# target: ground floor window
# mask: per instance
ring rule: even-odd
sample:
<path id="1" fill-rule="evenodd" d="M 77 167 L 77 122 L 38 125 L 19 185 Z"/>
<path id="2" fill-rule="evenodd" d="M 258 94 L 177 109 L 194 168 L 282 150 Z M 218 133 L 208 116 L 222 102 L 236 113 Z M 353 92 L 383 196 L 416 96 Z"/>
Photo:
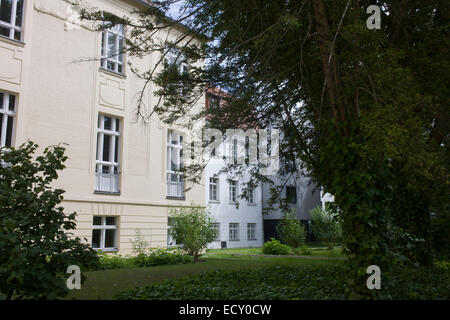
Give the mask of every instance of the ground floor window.
<path id="1" fill-rule="evenodd" d="M 93 219 L 92 242 L 92 246 L 94 249 L 107 250 L 117 250 L 117 223 L 118 218 L 110 216 L 94 216 Z"/>
<path id="2" fill-rule="evenodd" d="M 214 228 L 216 232 L 216 236 L 214 240 L 215 241 L 220 241 L 220 223 L 213 223 Z"/>
<path id="3" fill-rule="evenodd" d="M 239 223 L 230 223 L 229 226 L 229 240 L 232 241 L 239 241 Z"/>
<path id="4" fill-rule="evenodd" d="M 248 240 L 257 240 L 256 235 L 256 223 L 247 223 L 247 236 Z"/>

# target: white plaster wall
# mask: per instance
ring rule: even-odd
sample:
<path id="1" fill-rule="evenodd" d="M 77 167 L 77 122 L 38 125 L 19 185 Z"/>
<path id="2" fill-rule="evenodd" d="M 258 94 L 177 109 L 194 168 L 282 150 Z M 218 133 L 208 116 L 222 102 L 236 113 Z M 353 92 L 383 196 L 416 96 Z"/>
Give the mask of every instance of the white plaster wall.
<path id="1" fill-rule="evenodd" d="M 262 205 L 262 190 L 260 185 L 254 189 L 254 204 L 249 204 L 246 199 L 237 198 L 238 206 L 230 203 L 229 196 L 229 185 L 227 179 L 231 178 L 228 173 L 217 174 L 225 166 L 225 161 L 221 159 L 211 159 L 208 163 L 205 169 L 205 196 L 207 207 L 210 213 L 214 218 L 216 222 L 220 223 L 220 241 L 216 241 L 210 244 L 210 248 L 221 248 L 221 241 L 227 241 L 227 248 L 260 247 L 263 243 Z M 209 178 L 216 174 L 218 175 L 219 181 L 219 201 L 209 201 Z M 229 223 L 239 223 L 239 227 L 240 241 L 229 241 Z M 239 195 L 245 187 L 249 177 L 249 173 L 244 173 L 241 178 L 232 178 L 238 182 L 238 189 L 237 194 Z M 256 240 L 247 240 L 247 223 L 256 223 Z M 220 147 L 224 150 L 224 144 Z"/>

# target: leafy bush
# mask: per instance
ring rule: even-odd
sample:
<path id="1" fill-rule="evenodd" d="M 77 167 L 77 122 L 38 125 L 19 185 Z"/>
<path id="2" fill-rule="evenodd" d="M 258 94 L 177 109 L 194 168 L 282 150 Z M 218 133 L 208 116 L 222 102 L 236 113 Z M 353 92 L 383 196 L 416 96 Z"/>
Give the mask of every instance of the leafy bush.
<path id="1" fill-rule="evenodd" d="M 294 213 L 290 213 L 285 215 L 284 219 L 283 219 L 277 224 L 276 229 L 281 241 L 286 244 L 293 248 L 297 248 L 303 246 L 305 243 L 306 235 L 306 231 L 304 227 L 301 223 L 296 217 Z"/>
<path id="2" fill-rule="evenodd" d="M 189 263 L 193 262 L 193 258 L 191 256 L 187 255 L 176 249 L 170 249 L 159 248 L 155 249 L 149 249 L 134 256 L 124 256 L 113 254 L 107 254 L 99 250 L 100 261 L 100 265 L 98 269 L 102 270 L 111 269 L 133 268 L 140 267 L 146 267 L 160 265 L 169 265 Z"/>
<path id="3" fill-rule="evenodd" d="M 134 261 L 137 266 L 141 267 L 145 267 L 157 265 L 168 265 L 189 263 L 193 262 L 193 258 L 189 255 L 184 254 L 176 249 L 164 249 L 159 248 L 155 249 L 150 249 L 150 253 L 136 257 Z"/>
<path id="4" fill-rule="evenodd" d="M 431 234 L 432 242 L 434 250 L 439 258 L 446 259 L 450 259 L 450 209 L 445 210 L 441 209 L 440 211 L 434 213 L 430 219 L 431 223 Z"/>
<path id="5" fill-rule="evenodd" d="M 336 215 L 328 209 L 324 210 L 319 205 L 310 211 L 312 219 L 312 231 L 315 237 L 320 241 L 326 243 L 329 249 L 333 249 L 341 235 L 341 228 L 340 223 L 336 221 Z"/>
<path id="6" fill-rule="evenodd" d="M 135 267 L 135 266 L 133 258 L 122 257 L 121 255 L 113 254 L 107 254 L 99 250 L 97 253 L 100 259 L 99 261 L 99 265 L 97 269 L 103 270 L 110 269 L 115 269 L 130 268 Z"/>
<path id="7" fill-rule="evenodd" d="M 312 299 L 348 299 L 345 282 L 349 274 L 343 264 L 337 264 L 314 267 L 297 268 L 287 267 L 274 267 L 255 270 L 235 271 L 216 271 L 178 279 L 168 280 L 120 293 L 114 298 L 126 300 L 169 300 L 173 299 L 192 300 L 239 300 Z M 448 285 L 450 281 L 450 272 L 434 268 L 428 269 L 409 269 L 397 270 L 389 275 L 383 275 L 381 290 L 372 290 L 375 299 L 441 299 L 448 300 L 450 297 Z M 383 285 L 383 281 L 391 281 L 393 285 L 391 291 L 387 292 Z M 365 282 L 361 284 L 367 290 Z"/>
<path id="8" fill-rule="evenodd" d="M 34 156 L 39 146 L 30 141 L 17 148 L 11 148 L 7 151 L 0 149 L 0 295 L 7 299 L 52 299 L 65 296 L 68 292 L 66 281 L 69 276 L 66 272 L 69 265 L 77 265 L 83 269 L 96 264 L 98 260 L 95 251 L 78 237 L 71 237 L 70 232 L 76 228 L 76 213 L 65 213 L 60 204 L 63 198 L 64 190 L 51 188 L 52 182 L 59 177 L 57 172 L 65 168 L 64 163 L 67 159 L 64 147 L 60 146 L 48 147 L 43 151 L 43 155 Z"/>
<path id="9" fill-rule="evenodd" d="M 181 244 L 183 250 L 193 257 L 196 263 L 199 259 L 200 252 L 206 248 L 208 244 L 214 240 L 216 236 L 216 231 L 213 218 L 208 214 L 204 208 L 196 207 L 192 207 L 188 208 L 172 208 L 169 215 L 173 218 L 170 231 L 172 236 L 177 244 Z"/>
<path id="10" fill-rule="evenodd" d="M 273 238 L 271 238 L 269 242 L 268 240 L 263 246 L 263 253 L 265 254 L 278 255 L 285 255 L 289 254 L 289 247 L 285 245 L 280 243 L 280 241 Z"/>
<path id="11" fill-rule="evenodd" d="M 305 245 L 300 249 L 300 253 L 303 255 L 312 255 L 313 253 L 311 249 L 310 249 Z"/>

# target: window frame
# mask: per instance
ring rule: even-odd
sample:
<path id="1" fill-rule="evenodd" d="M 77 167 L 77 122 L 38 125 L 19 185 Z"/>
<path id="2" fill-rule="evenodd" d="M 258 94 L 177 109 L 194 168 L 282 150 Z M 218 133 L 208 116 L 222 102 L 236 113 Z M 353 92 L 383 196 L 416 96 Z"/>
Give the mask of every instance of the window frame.
<path id="1" fill-rule="evenodd" d="M 100 113 L 98 114 L 97 129 L 97 143 L 95 167 L 96 180 L 95 191 L 93 192 L 99 193 L 120 194 L 121 159 L 121 145 L 122 119 L 116 116 Z M 110 174 L 112 179 L 116 179 L 115 186 L 111 187 L 107 190 L 101 186 L 100 178 L 100 174 Z M 103 155 L 105 150 L 104 139 L 105 134 L 106 135 L 111 137 L 109 151 L 109 161 L 103 160 Z M 104 125 L 106 116 L 107 117 L 111 118 L 111 129 L 105 129 Z M 104 166 L 109 168 L 107 173 L 103 173 Z M 117 160 L 116 157 L 116 150 L 117 152 Z M 118 123 L 119 128 L 116 127 Z"/>
<path id="2" fill-rule="evenodd" d="M 230 204 L 235 204 L 237 203 L 238 191 L 238 184 L 237 180 L 229 180 L 228 185 L 229 183 L 229 193 L 228 195 Z M 234 185 L 234 190 L 233 188 Z"/>
<path id="3" fill-rule="evenodd" d="M 166 150 L 167 161 L 166 162 L 166 198 L 171 199 L 185 199 L 184 184 L 184 180 L 182 176 L 181 170 L 184 166 L 183 159 L 183 145 L 184 137 L 182 133 L 176 130 L 168 129 L 167 133 Z M 177 152 L 178 156 L 177 163 L 174 162 L 176 167 L 179 167 L 172 171 L 172 155 L 174 154 L 173 150 L 178 150 Z M 173 133 L 178 135 L 178 139 L 176 144 L 171 143 L 173 141 L 172 137 Z M 172 186 L 175 185 L 175 192 L 172 192 Z M 172 177 L 176 176 L 176 181 L 172 181 Z"/>
<path id="4" fill-rule="evenodd" d="M 249 205 L 256 205 L 255 198 L 255 189 L 257 188 L 251 187 L 248 183 L 247 186 L 248 202 Z"/>
<path id="5" fill-rule="evenodd" d="M 3 98 L 0 102 L 0 113 L 2 116 L 0 121 L 1 121 L 0 125 L 1 129 L 0 136 L 0 148 L 8 148 L 14 145 L 16 124 L 17 108 L 17 95 L 8 93 L 3 91 L 0 91 L 1 94 L 3 94 Z M 9 129 L 8 120 L 12 117 L 11 124 L 12 128 L 11 129 L 11 134 L 10 138 L 9 145 L 6 144 L 6 139 L 8 135 L 8 127 Z M 11 110 L 11 98 L 9 97 L 14 97 L 13 106 L 12 105 L 13 110 Z"/>
<path id="6" fill-rule="evenodd" d="M 296 186 L 286 186 L 286 202 L 290 204 L 296 204 L 297 202 L 297 193 Z M 293 198 L 293 199 L 290 198 L 288 192 L 289 189 L 293 190 L 294 193 Z"/>
<path id="7" fill-rule="evenodd" d="M 218 222 L 214 222 L 213 225 L 216 231 L 216 236 L 213 241 L 216 242 L 220 242 L 221 233 L 220 232 L 220 223 Z"/>
<path id="8" fill-rule="evenodd" d="M 229 223 L 229 241 L 240 241 L 240 224 L 238 223 Z"/>
<path id="9" fill-rule="evenodd" d="M 209 178 L 209 201 L 212 202 L 219 202 L 220 200 L 220 196 L 219 192 L 220 184 L 219 177 L 215 176 Z M 212 195 L 216 195 L 215 196 L 213 199 Z M 215 191 L 215 194 L 212 192 Z M 214 189 L 215 187 L 215 190 L 211 190 Z"/>
<path id="10" fill-rule="evenodd" d="M 102 216 L 94 215 L 92 220 L 96 217 L 100 217 L 101 219 L 101 223 L 100 225 L 96 225 L 95 226 L 94 221 L 92 223 L 92 231 L 91 246 L 94 250 L 111 251 L 118 251 L 118 216 Z M 105 247 L 106 231 L 107 230 L 114 230 L 114 246 L 112 247 Z M 100 247 L 96 248 L 93 245 L 93 234 L 94 230 L 99 230 L 101 231 L 100 236 Z M 115 224 L 113 225 L 107 225 L 106 223 L 106 219 L 108 218 L 114 218 L 115 220 Z"/>
<path id="11" fill-rule="evenodd" d="M 255 223 L 247 223 L 247 240 L 250 241 L 256 241 L 257 239 L 256 233 L 257 229 L 257 224 Z M 251 237 L 251 234 L 253 234 L 253 237 Z M 252 226 L 252 228 L 249 227 Z"/>
<path id="12" fill-rule="evenodd" d="M 26 1 L 27 0 L 22 0 L 22 9 L 21 22 L 20 26 L 16 26 L 18 3 L 21 0 L 10 0 L 12 1 L 12 5 L 10 14 L 12 19 L 8 22 L 4 21 L 5 20 L 0 20 L 0 27 L 2 27 L 9 30 L 9 36 L 1 35 L 0 36 L 11 40 L 16 41 L 22 42 L 23 40 L 23 28 L 25 15 Z M 15 34 L 17 31 L 19 34 L 19 39 L 16 39 Z"/>
<path id="13" fill-rule="evenodd" d="M 111 72 L 113 72 L 123 76 L 125 75 L 125 53 L 119 51 L 121 46 L 123 51 L 125 44 L 125 26 L 118 24 L 102 31 L 101 37 L 101 58 L 100 63 L 101 69 Z M 112 55 L 110 54 L 108 45 L 109 35 L 113 35 L 115 38 L 115 44 L 116 52 Z M 114 64 L 112 69 L 108 67 L 108 63 Z M 119 30 L 115 31 L 113 29 L 117 27 Z M 121 71 L 119 71 L 119 66 L 121 67 Z"/>
<path id="14" fill-rule="evenodd" d="M 163 62 L 163 68 L 169 68 L 173 66 L 175 66 L 177 71 L 179 75 L 188 74 L 190 69 L 190 67 L 185 58 L 177 48 L 166 48 L 167 51 L 164 56 L 162 60 Z M 182 89 L 184 88 L 179 88 L 178 93 L 180 95 L 186 97 L 186 92 Z"/>

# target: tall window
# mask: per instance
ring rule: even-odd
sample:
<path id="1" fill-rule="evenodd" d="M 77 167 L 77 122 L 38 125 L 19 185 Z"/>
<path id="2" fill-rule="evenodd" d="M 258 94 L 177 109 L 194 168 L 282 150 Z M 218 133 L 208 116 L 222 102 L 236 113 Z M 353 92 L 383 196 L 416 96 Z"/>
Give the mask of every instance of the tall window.
<path id="1" fill-rule="evenodd" d="M 99 115 L 98 121 L 97 148 L 96 173 L 96 191 L 115 193 L 119 193 L 119 185 L 120 167 L 119 158 L 120 146 L 119 142 L 120 138 L 120 120 L 111 116 Z"/>
<path id="2" fill-rule="evenodd" d="M 184 182 L 180 171 L 182 168 L 183 149 L 182 145 L 183 141 L 183 137 L 180 133 L 170 130 L 168 131 L 167 150 L 167 196 L 169 197 L 184 198 Z"/>
<path id="3" fill-rule="evenodd" d="M 94 216 L 93 219 L 92 242 L 92 246 L 94 249 L 109 250 L 113 250 L 117 249 L 117 217 L 99 216 Z"/>
<path id="4" fill-rule="evenodd" d="M 229 202 L 232 203 L 236 203 L 237 197 L 237 181 L 233 180 L 230 180 L 229 183 Z"/>
<path id="5" fill-rule="evenodd" d="M 213 223 L 213 224 L 215 231 L 215 237 L 214 241 L 220 241 L 220 223 Z"/>
<path id="6" fill-rule="evenodd" d="M 212 201 L 218 201 L 219 199 L 218 188 L 219 190 L 219 179 L 216 177 L 211 177 L 209 180 L 209 200 Z"/>
<path id="7" fill-rule="evenodd" d="M 0 0 L 0 35 L 16 40 L 21 41 L 22 39 L 22 32 L 23 14 L 24 0 Z"/>
<path id="8" fill-rule="evenodd" d="M 255 190 L 249 183 L 247 186 L 248 202 L 249 204 L 253 204 L 255 203 L 254 200 L 254 190 Z"/>
<path id="9" fill-rule="evenodd" d="M 287 186 L 286 189 L 286 201 L 289 203 L 295 204 L 297 201 L 296 187 L 294 186 Z"/>
<path id="10" fill-rule="evenodd" d="M 237 140 L 235 137 L 232 141 L 232 158 L 233 164 L 237 164 L 238 158 L 238 145 Z"/>
<path id="11" fill-rule="evenodd" d="M 12 145 L 12 141 L 14 125 L 14 118 L 16 114 L 15 107 L 15 96 L 6 93 L 0 92 L 0 147 L 9 147 Z"/>
<path id="12" fill-rule="evenodd" d="M 247 239 L 250 240 L 257 240 L 256 237 L 256 223 L 247 223 Z"/>
<path id="13" fill-rule="evenodd" d="M 170 70 L 174 68 L 178 75 L 184 75 L 189 73 L 189 67 L 184 57 L 179 50 L 175 48 L 170 48 L 164 57 L 164 68 Z M 184 87 L 184 84 L 180 82 L 176 86 L 178 94 L 186 96 L 187 92 Z"/>
<path id="14" fill-rule="evenodd" d="M 124 40 L 124 29 L 123 25 L 116 25 L 103 31 L 102 37 L 102 41 L 101 56 L 102 56 L 101 63 L 102 68 L 115 72 L 120 73 L 124 73 L 124 60 L 123 56 Z"/>
<path id="15" fill-rule="evenodd" d="M 229 223 L 229 240 L 232 241 L 239 241 L 239 223 Z"/>

